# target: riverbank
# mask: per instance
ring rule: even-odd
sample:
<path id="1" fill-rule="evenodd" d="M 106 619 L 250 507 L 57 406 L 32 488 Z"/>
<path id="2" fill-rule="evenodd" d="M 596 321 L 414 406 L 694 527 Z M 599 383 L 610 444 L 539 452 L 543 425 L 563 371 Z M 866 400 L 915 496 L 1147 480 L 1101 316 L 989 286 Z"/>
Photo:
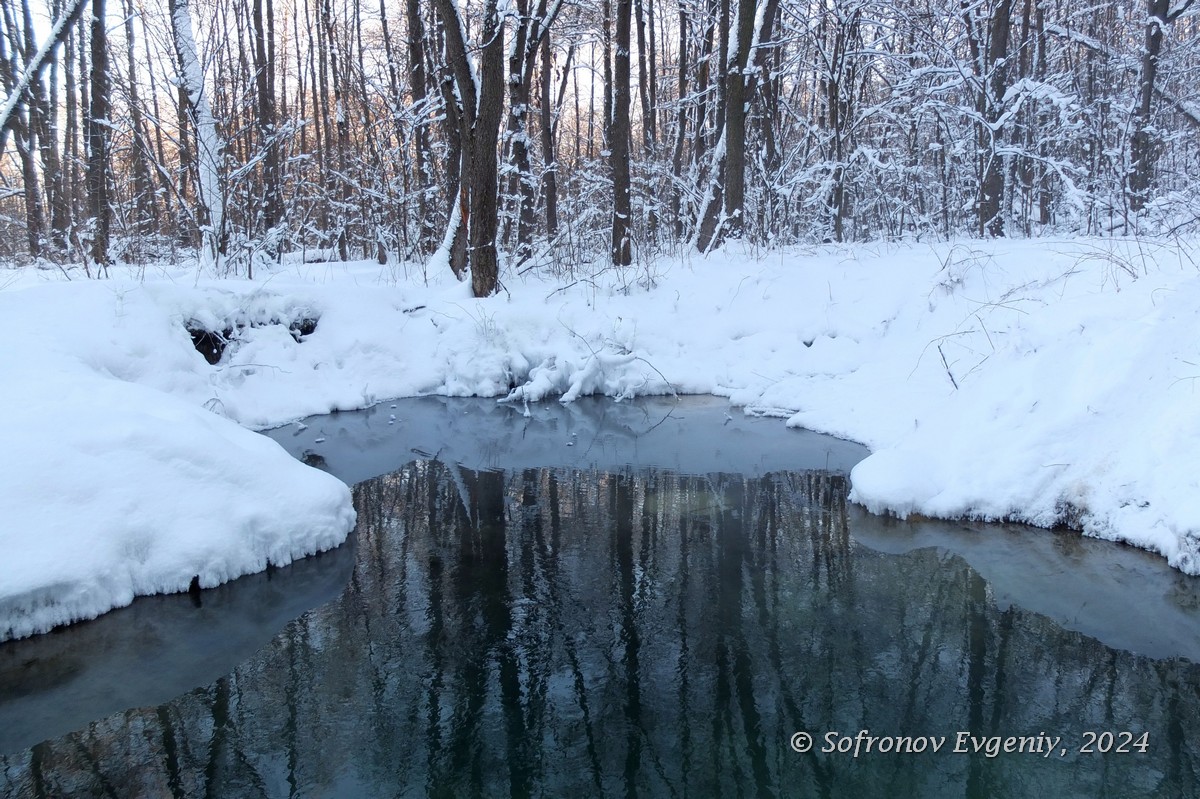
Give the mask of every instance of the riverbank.
<path id="1" fill-rule="evenodd" d="M 1200 573 L 1200 422 L 1194 394 L 1200 366 L 1200 276 L 1191 242 L 1087 241 L 971 241 L 932 245 L 838 247 L 761 255 L 736 251 L 549 278 L 512 276 L 500 296 L 478 301 L 448 275 L 426 280 L 419 267 L 290 263 L 254 282 L 200 278 L 183 267 L 128 271 L 106 281 L 70 280 L 56 270 L 0 270 L 1 412 L 8 421 L 7 456 L 0 463 L 0 552 L 0 640 L 26 635 L 128 603 L 134 595 L 209 586 L 333 546 L 354 526 L 348 491 L 341 483 L 288 457 L 278 446 L 249 431 L 332 410 L 362 408 L 393 397 L 430 394 L 506 397 L 515 404 L 601 393 L 617 398 L 674 392 L 717 394 L 752 412 L 862 442 L 874 452 L 852 471 L 853 498 L 874 512 L 1024 521 L 1045 527 L 1063 525 L 1158 552 L 1187 574 Z M 197 349 L 197 344 L 223 350 L 213 365 Z"/>

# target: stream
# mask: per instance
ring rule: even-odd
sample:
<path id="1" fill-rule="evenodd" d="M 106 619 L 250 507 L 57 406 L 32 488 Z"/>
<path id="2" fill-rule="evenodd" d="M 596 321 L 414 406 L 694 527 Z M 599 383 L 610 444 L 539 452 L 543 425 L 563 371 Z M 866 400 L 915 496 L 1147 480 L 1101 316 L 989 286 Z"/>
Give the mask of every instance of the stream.
<path id="1" fill-rule="evenodd" d="M 353 484 L 359 524 L 348 543 L 331 552 L 200 593 L 145 598 L 93 621 L 0 646 L 0 795 L 7 797 L 357 796 L 1183 796 L 1200 794 L 1200 584 L 1144 552 L 1067 533 L 1010 525 L 899 520 L 872 516 L 847 503 L 850 468 L 867 454 L 862 446 L 745 415 L 713 397 L 511 405 L 476 399 L 420 398 L 315 418 L 267 432 L 292 454 Z"/>

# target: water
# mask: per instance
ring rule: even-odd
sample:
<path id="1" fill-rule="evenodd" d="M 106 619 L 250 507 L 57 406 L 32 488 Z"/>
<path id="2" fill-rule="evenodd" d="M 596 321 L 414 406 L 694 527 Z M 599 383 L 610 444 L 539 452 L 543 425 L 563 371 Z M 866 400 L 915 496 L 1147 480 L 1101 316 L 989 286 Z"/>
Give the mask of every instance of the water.
<path id="1" fill-rule="evenodd" d="M 1073 536 L 1011 526 L 912 524 L 878 519 L 846 507 L 847 470 L 864 452 L 853 445 L 726 413 L 715 401 L 590 402 L 511 409 L 488 402 L 430 399 L 333 416 L 272 432 L 292 450 L 352 481 L 360 522 L 354 541 L 335 553 L 205 593 L 198 609 L 185 597 L 154 598 L 86 625 L 0 648 L 0 751 L 0 790 L 5 796 L 998 796 L 1197 795 L 1197 729 L 1200 712 L 1200 594 L 1193 583 L 1146 554 Z M 823 752 L 829 732 L 853 737 L 860 733 L 946 741 L 937 753 Z M 999 754 L 954 752 L 958 735 L 1019 737 L 1048 752 Z M 1090 733 L 1134 733 L 1094 742 L 1108 754 L 1082 752 Z M 814 749 L 797 754 L 788 743 L 797 731 L 814 736 Z"/>

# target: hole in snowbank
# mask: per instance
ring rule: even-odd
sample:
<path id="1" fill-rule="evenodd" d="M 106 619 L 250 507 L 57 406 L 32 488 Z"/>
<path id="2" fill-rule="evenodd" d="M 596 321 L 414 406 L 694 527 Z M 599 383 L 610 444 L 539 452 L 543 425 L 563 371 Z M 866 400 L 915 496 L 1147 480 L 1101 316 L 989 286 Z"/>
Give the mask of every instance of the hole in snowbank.
<path id="1" fill-rule="evenodd" d="M 254 322 L 223 327 L 219 330 L 209 329 L 194 319 L 185 324 L 185 328 L 190 336 L 195 348 L 211 366 L 219 363 L 226 349 L 240 338 L 247 328 L 257 328 L 272 325 L 285 325 L 295 340 L 300 343 L 317 329 L 318 317 L 301 317 L 293 320 L 269 319 L 263 322 Z"/>

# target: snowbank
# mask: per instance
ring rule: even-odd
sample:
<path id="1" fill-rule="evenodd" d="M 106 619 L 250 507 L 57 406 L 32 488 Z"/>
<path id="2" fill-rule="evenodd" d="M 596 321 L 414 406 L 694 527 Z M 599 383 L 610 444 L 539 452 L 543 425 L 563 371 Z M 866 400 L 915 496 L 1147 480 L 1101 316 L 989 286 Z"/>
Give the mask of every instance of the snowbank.
<path id="1" fill-rule="evenodd" d="M 348 488 L 335 479 L 297 463 L 275 443 L 189 401 L 152 386 L 186 388 L 198 354 L 184 330 L 142 289 L 110 283 L 77 283 L 0 292 L 0 328 L 5 353 L 0 360 L 0 417 L 5 420 L 4 455 L 0 464 L 0 640 L 25 636 L 128 604 L 137 595 L 187 590 L 195 577 L 204 588 L 338 545 L 355 523 Z"/>
<path id="2" fill-rule="evenodd" d="M 1013 519 L 1044 527 L 1065 524 L 1098 538 L 1123 541 L 1164 555 L 1170 564 L 1190 574 L 1200 573 L 1200 419 L 1196 381 L 1200 376 L 1200 287 L 1195 264 L 1149 265 L 1143 274 L 1140 259 L 1126 258 L 1114 263 L 1108 259 L 1060 273 L 1020 270 L 1033 281 L 984 296 L 979 279 L 955 291 L 959 297 L 980 296 L 979 311 L 945 334 L 943 352 L 960 354 L 949 366 L 959 385 L 945 397 L 932 397 L 914 416 L 912 429 L 889 439 L 853 472 L 854 498 L 873 511 L 941 517 L 969 516 L 988 520 Z M 929 347 L 923 356 L 941 367 L 939 353 Z M 1137 281 L 1124 267 L 1136 265 Z"/>
<path id="3" fill-rule="evenodd" d="M 260 282 L 200 281 L 177 270 L 129 280 L 63 282 L 57 273 L 26 271 L 0 276 L 2 410 L 9 422 L 8 455 L 0 464 L 0 552 L 0 637 L 26 634 L 128 602 L 134 594 L 184 589 L 195 574 L 204 586 L 336 544 L 353 524 L 346 487 L 287 458 L 279 448 L 245 430 L 411 395 L 496 396 L 516 403 L 597 393 L 618 397 L 676 392 L 724 395 L 750 412 L 788 417 L 788 423 L 862 441 L 876 451 L 853 471 L 854 499 L 876 512 L 1023 520 L 1044 526 L 1067 523 L 1098 537 L 1126 541 L 1162 554 L 1183 571 L 1198 573 L 1200 416 L 1195 412 L 1200 353 L 1200 278 L 1190 245 L 1108 241 L 1037 241 L 833 248 L 756 257 L 728 251 L 706 259 L 663 261 L 556 281 L 508 276 L 506 294 L 480 301 L 450 278 L 363 264 L 289 264 Z M 227 335 L 232 341 L 214 366 L 194 349 L 188 327 Z"/>

